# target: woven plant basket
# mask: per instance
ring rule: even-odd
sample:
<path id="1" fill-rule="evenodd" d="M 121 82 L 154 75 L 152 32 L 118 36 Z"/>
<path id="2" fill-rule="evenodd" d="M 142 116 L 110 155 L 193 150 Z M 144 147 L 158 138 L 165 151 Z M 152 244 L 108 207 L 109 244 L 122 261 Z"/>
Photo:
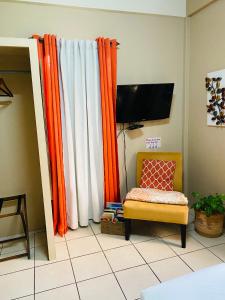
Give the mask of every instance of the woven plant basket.
<path id="1" fill-rule="evenodd" d="M 124 235 L 125 233 L 125 229 L 124 222 L 113 223 L 108 221 L 103 221 L 102 219 L 101 224 L 101 233 L 103 233 L 115 235 Z"/>
<path id="2" fill-rule="evenodd" d="M 212 238 L 214 237 L 218 237 L 223 234 L 224 214 L 214 214 L 208 217 L 206 215 L 204 212 L 195 210 L 195 230 L 201 235 Z"/>

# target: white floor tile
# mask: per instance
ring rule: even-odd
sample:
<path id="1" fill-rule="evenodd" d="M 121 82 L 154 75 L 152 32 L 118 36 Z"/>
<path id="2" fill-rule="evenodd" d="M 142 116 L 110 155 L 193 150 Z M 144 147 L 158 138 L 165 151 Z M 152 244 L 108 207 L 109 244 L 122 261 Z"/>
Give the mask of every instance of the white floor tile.
<path id="1" fill-rule="evenodd" d="M 221 244 L 223 245 L 219 245 L 209 248 L 214 254 L 224 261 L 225 261 L 225 244 Z"/>
<path id="2" fill-rule="evenodd" d="M 113 271 L 117 271 L 132 267 L 141 265 L 145 263 L 141 256 L 135 248 L 131 245 L 127 246 L 126 246 L 109 250 L 105 251 L 105 254 L 113 270 Z"/>
<path id="3" fill-rule="evenodd" d="M 74 284 L 70 285 L 54 289 L 53 289 L 49 291 L 43 292 L 35 295 L 35 299 L 38 300 L 63 300 L 61 299 L 70 300 L 79 300 L 79 298 L 76 286 L 77 285 Z"/>
<path id="4" fill-rule="evenodd" d="M 135 246 L 138 250 L 140 253 L 148 263 L 163 259 L 175 256 L 175 253 L 163 242 L 159 240 L 150 240 L 152 241 L 148 241 L 136 244 Z"/>
<path id="5" fill-rule="evenodd" d="M 36 289 L 35 287 L 37 293 L 43 291 L 70 284 L 74 283 L 74 278 L 70 261 L 61 261 L 63 262 L 59 262 L 35 268 L 35 278 L 36 284 L 35 282 Z"/>
<path id="6" fill-rule="evenodd" d="M 194 237 L 196 239 L 202 244 L 206 247 L 208 247 L 215 246 L 220 244 L 225 243 L 225 235 L 223 235 L 219 237 L 215 238 L 211 238 L 205 237 L 199 234 L 195 231 L 190 231 L 190 235 Z"/>
<path id="7" fill-rule="evenodd" d="M 93 278 L 102 275 L 108 274 L 112 272 L 110 267 L 103 253 L 99 251 L 99 253 L 92 254 L 72 259 L 72 263 L 75 275 L 76 281 L 80 281 Z"/>
<path id="8" fill-rule="evenodd" d="M 13 300 L 35 300 L 34 297 L 34 295 L 29 295 L 31 296 L 28 296 L 20 298 L 16 298 Z"/>
<path id="9" fill-rule="evenodd" d="M 221 263 L 221 260 L 219 259 L 207 249 L 203 249 L 201 250 L 185 254 L 181 256 L 184 261 L 195 271 L 204 268 Z"/>
<path id="10" fill-rule="evenodd" d="M 156 238 L 152 236 L 142 235 L 135 234 L 131 234 L 130 239 L 130 240 L 133 244 L 141 242 L 151 240 Z"/>
<path id="11" fill-rule="evenodd" d="M 27 269 L 34 268 L 34 248 L 32 248 L 31 251 L 31 257 L 29 260 L 27 256 L 14 259 L 7 260 L 7 261 L 0 262 L 0 275 L 1 275 L 18 271 L 21 271 Z M 18 252 L 2 255 L 1 258 L 8 257 L 6 256 L 16 255 L 24 253 L 24 251 L 18 251 Z"/>
<path id="12" fill-rule="evenodd" d="M 184 275 L 193 271 L 178 257 L 174 257 L 172 258 L 167 259 L 160 261 L 151 263 L 150 266 L 154 272 L 160 280 L 160 281 L 164 281 L 177 277 Z"/>
<path id="13" fill-rule="evenodd" d="M 90 227 L 91 225 L 93 232 L 94 230 L 94 234 L 100 234 L 101 232 L 101 224 L 99 223 L 95 223 L 92 221 L 90 221 Z"/>
<path id="14" fill-rule="evenodd" d="M 128 300 L 133 300 L 139 298 L 141 290 L 157 284 L 159 281 L 147 265 L 143 265 L 145 266 L 140 266 L 126 270 L 120 271 L 121 272 L 116 272 L 116 276 L 120 284 L 120 285 L 124 292 L 127 299 Z"/>
<path id="15" fill-rule="evenodd" d="M 95 237 L 93 236 L 89 236 L 91 237 L 83 237 L 85 238 L 71 240 L 67 242 L 68 247 L 70 256 L 71 258 L 89 254 L 101 251 L 101 249 Z"/>
<path id="16" fill-rule="evenodd" d="M 65 237 L 67 241 L 74 239 L 75 239 L 91 236 L 93 235 L 93 233 L 90 227 L 79 227 L 78 229 L 72 230 L 71 229 L 66 233 Z"/>
<path id="17" fill-rule="evenodd" d="M 81 300 L 123 300 L 125 299 L 121 290 L 114 276 L 115 275 L 109 274 L 111 275 L 107 275 L 100 277 L 92 279 L 78 283 L 78 289 L 80 294 Z"/>
<path id="18" fill-rule="evenodd" d="M 58 234 L 57 233 L 54 237 L 55 244 L 56 243 L 65 242 L 65 236 L 61 236 Z"/>
<path id="19" fill-rule="evenodd" d="M 60 243 L 55 243 L 56 255 L 56 259 L 51 261 L 48 260 L 48 257 L 47 246 L 43 245 L 39 246 L 35 248 L 35 266 L 39 266 L 60 261 L 69 259 L 69 254 L 67 248 L 66 242 L 58 242 Z"/>
<path id="20" fill-rule="evenodd" d="M 122 246 L 125 246 L 131 244 L 131 242 L 125 240 L 124 236 L 117 235 L 99 234 L 96 237 L 98 240 L 103 250 L 106 250 Z"/>
<path id="21" fill-rule="evenodd" d="M 28 269 L 30 270 L 26 270 L 9 274 L 8 275 L 0 276 L 0 296 L 1 300 L 7 300 L 21 297 L 33 294 L 34 292 L 34 270 L 32 269 Z"/>
<path id="22" fill-rule="evenodd" d="M 164 237 L 163 240 L 179 255 L 193 251 L 195 251 L 203 248 L 205 247 L 201 244 L 191 236 L 189 232 L 187 234 L 186 244 L 186 248 L 181 248 L 181 239 L 180 234 L 178 235 L 173 235 L 168 237 Z"/>

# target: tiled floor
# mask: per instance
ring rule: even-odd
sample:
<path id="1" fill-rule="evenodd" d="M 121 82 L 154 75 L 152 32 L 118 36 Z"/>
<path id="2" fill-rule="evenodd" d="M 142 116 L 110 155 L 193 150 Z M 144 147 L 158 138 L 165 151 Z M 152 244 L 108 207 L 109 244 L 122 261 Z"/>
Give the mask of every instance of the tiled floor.
<path id="1" fill-rule="evenodd" d="M 57 300 L 61 299 L 70 300 L 104 300 L 118 300 L 123 299 L 132 300 L 139 299 L 141 290 L 159 283 L 212 265 L 221 263 L 225 261 L 225 235 L 214 239 L 204 238 L 193 231 L 193 227 L 190 223 L 187 239 L 187 249 L 180 248 L 180 238 L 176 225 L 149 223 L 146 227 L 145 235 L 136 234 L 132 235 L 130 241 L 125 241 L 123 237 L 100 234 L 100 225 L 91 223 L 89 227 L 68 232 L 66 236 L 62 238 L 58 236 L 55 238 L 57 257 L 55 261 L 48 261 L 46 257 L 46 246 L 45 233 L 36 233 L 32 235 L 32 259 L 21 258 L 0 263 L 0 300 L 14 299 L 29 300 Z M 19 253 L 23 250 L 24 244 L 22 242 L 0 246 L 1 257 L 13 252 Z"/>

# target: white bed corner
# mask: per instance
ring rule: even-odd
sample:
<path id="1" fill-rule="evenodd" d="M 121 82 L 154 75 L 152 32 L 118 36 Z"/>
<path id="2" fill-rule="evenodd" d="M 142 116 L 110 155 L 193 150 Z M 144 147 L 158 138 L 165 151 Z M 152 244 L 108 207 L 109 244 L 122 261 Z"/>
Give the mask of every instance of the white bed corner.
<path id="1" fill-rule="evenodd" d="M 142 291 L 141 296 L 141 300 L 202 300 L 200 299 L 209 300 L 225 300 L 225 263 L 221 263 L 221 264 L 206 268 L 199 271 L 188 274 L 181 277 L 167 281 L 158 285 L 151 287 Z"/>

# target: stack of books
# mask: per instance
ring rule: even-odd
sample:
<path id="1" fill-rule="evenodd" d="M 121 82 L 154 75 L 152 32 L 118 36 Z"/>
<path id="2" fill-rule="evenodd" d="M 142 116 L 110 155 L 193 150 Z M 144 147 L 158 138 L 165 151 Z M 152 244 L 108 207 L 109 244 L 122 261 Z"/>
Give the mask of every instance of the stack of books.
<path id="1" fill-rule="evenodd" d="M 107 202 L 106 207 L 104 210 L 104 212 L 101 218 L 101 220 L 110 222 L 115 223 L 120 222 L 124 222 L 123 211 L 123 207 L 121 203 L 111 202 Z"/>
<path id="2" fill-rule="evenodd" d="M 101 232 L 104 233 L 111 234 L 124 235 L 124 223 L 123 208 L 122 203 L 110 202 L 106 203 L 106 208 L 105 208 L 101 218 Z"/>

